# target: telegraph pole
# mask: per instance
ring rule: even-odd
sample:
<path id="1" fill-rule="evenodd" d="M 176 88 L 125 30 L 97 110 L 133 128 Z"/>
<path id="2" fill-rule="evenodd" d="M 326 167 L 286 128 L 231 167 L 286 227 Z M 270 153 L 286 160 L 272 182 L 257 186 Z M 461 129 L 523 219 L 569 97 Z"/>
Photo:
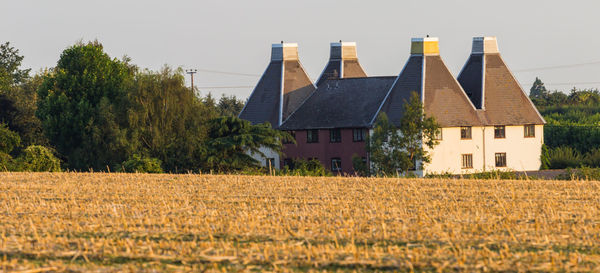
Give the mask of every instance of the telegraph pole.
<path id="1" fill-rule="evenodd" d="M 198 70 L 196 69 L 187 69 L 185 70 L 187 74 L 190 74 L 191 78 L 191 88 L 193 92 L 194 90 L 194 74 L 196 74 Z"/>

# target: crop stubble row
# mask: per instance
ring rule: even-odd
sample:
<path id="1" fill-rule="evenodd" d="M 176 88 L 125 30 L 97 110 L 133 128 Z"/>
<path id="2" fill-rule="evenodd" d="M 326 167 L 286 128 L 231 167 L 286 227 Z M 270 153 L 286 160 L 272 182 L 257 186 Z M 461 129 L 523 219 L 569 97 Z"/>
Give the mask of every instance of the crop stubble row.
<path id="1" fill-rule="evenodd" d="M 529 181 L 414 179 L 334 178 L 244 176 L 45 173 L 0 173 L 0 247 L 1 269 L 12 270 L 43 268 L 62 270 L 158 270 L 183 271 L 210 268 L 224 271 L 239 270 L 387 270 L 508 270 L 515 269 L 549 271 L 558 270 L 600 270 L 600 183 L 593 181 Z"/>

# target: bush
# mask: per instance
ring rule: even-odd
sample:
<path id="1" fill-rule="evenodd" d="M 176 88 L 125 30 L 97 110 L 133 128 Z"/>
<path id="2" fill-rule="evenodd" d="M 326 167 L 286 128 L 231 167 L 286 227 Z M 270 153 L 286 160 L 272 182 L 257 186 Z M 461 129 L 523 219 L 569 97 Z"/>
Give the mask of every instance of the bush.
<path id="1" fill-rule="evenodd" d="M 37 145 L 31 145 L 24 150 L 17 160 L 17 168 L 22 171 L 43 172 L 61 172 L 60 164 L 60 160 L 54 156 L 53 152 L 49 149 L 43 146 Z"/>
<path id="2" fill-rule="evenodd" d="M 319 160 L 315 159 L 308 160 L 300 159 L 293 159 L 288 166 L 284 166 L 280 172 L 280 174 L 284 175 L 301 176 L 330 176 L 331 174 L 320 162 Z"/>
<path id="3" fill-rule="evenodd" d="M 600 149 L 598 148 L 594 148 L 596 149 L 593 149 L 584 156 L 584 162 L 586 166 L 596 168 L 600 167 Z"/>
<path id="4" fill-rule="evenodd" d="M 365 176 L 369 176 L 369 169 L 367 164 L 368 163 L 362 160 L 364 159 L 356 154 L 355 153 L 352 157 L 352 161 L 354 170 L 356 174 L 357 175 L 365 177 Z"/>
<path id="5" fill-rule="evenodd" d="M 599 168 L 580 167 L 582 168 L 571 169 L 567 169 L 567 172 L 558 176 L 557 175 L 557 179 L 564 180 L 600 180 L 600 168 Z"/>
<path id="6" fill-rule="evenodd" d="M 19 136 L 16 132 L 9 130 L 6 124 L 0 124 L 0 152 L 6 153 L 7 154 L 11 153 L 14 149 L 20 146 L 21 140 Z"/>
<path id="7" fill-rule="evenodd" d="M 163 169 L 161 167 L 161 161 L 156 158 L 151 158 L 143 157 L 139 155 L 133 155 L 133 157 L 122 163 L 123 170 L 126 172 L 149 173 L 163 173 Z"/>
<path id="8" fill-rule="evenodd" d="M 583 164 L 582 156 L 577 151 L 570 147 L 566 146 L 561 146 L 563 147 L 558 147 L 553 149 L 549 149 L 547 157 L 549 164 L 549 169 L 557 169 L 574 168 L 579 167 Z"/>
<path id="9" fill-rule="evenodd" d="M 0 152 L 0 172 L 9 171 L 13 171 L 14 169 L 14 161 L 12 157 L 8 154 L 3 152 Z"/>

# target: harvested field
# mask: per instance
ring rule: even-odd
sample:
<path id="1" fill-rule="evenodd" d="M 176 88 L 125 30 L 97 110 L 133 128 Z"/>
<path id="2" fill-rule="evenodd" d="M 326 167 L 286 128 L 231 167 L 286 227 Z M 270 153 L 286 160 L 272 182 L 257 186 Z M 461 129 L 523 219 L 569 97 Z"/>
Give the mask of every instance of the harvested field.
<path id="1" fill-rule="evenodd" d="M 520 181 L 417 179 L 319 178 L 189 175 L 95 174 L 60 173 L 56 174 L 0 173 L 0 270 L 37 272 L 56 271 L 169 271 L 173 272 L 210 270 L 227 271 L 530 271 L 600 271 L 600 181 Z"/>

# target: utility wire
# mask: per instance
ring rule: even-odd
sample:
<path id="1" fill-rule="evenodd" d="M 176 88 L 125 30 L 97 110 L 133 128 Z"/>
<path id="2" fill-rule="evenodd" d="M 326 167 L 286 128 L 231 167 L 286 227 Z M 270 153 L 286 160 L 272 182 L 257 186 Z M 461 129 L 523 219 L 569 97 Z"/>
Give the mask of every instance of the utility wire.
<path id="1" fill-rule="evenodd" d="M 600 64 L 600 61 L 596 61 L 592 62 L 580 63 L 575 64 L 561 65 L 553 66 L 541 67 L 524 69 L 514 70 L 514 72 L 526 72 L 533 71 L 548 70 L 565 68 L 569 68 L 583 66 L 593 65 Z"/>
<path id="2" fill-rule="evenodd" d="M 196 87 L 199 89 L 239 89 L 248 88 L 252 88 L 255 86 L 204 86 L 202 87 Z"/>
<path id="3" fill-rule="evenodd" d="M 595 84 L 600 84 L 600 82 L 572 82 L 570 83 L 564 82 L 562 83 L 545 83 L 545 85 L 578 85 Z"/>
<path id="4" fill-rule="evenodd" d="M 211 73 L 220 74 L 231 75 L 242 76 L 255 77 L 259 77 L 262 75 L 254 74 L 241 73 L 233 72 L 221 71 L 206 69 L 197 69 L 198 72 Z"/>

